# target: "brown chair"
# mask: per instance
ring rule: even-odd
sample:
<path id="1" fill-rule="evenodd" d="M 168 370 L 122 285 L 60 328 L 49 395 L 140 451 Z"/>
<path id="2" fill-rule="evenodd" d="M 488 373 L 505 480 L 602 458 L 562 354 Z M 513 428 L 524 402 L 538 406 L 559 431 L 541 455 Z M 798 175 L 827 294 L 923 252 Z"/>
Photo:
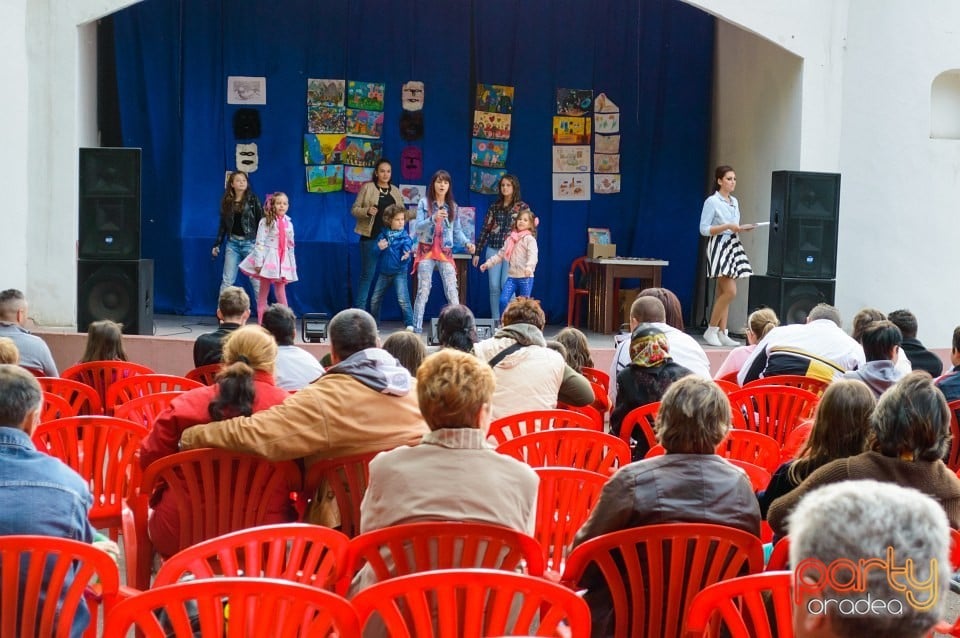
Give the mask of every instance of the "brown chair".
<path id="1" fill-rule="evenodd" d="M 589 298 L 590 290 L 580 285 L 588 281 L 590 273 L 589 266 L 585 257 L 579 257 L 572 262 L 568 277 L 568 309 L 567 326 L 577 325 L 574 321 L 579 319 L 579 314 L 581 298 Z"/>

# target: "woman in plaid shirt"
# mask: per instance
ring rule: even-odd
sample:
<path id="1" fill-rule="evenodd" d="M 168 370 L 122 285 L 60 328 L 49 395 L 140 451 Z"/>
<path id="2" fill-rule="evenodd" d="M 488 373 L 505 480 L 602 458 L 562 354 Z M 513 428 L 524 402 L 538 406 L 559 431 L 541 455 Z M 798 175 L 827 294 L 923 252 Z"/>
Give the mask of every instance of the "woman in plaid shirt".
<path id="1" fill-rule="evenodd" d="M 520 183 L 516 176 L 506 173 L 501 179 L 498 187 L 499 197 L 488 209 L 477 245 L 477 249 L 473 259 L 473 266 L 478 266 L 481 261 L 481 254 L 485 261 L 498 254 L 511 230 L 513 222 L 519 212 L 529 210 L 529 206 L 521 200 Z M 491 318 L 499 319 L 500 296 L 502 288 L 507 279 L 508 267 L 504 261 L 488 268 L 489 279 Z"/>

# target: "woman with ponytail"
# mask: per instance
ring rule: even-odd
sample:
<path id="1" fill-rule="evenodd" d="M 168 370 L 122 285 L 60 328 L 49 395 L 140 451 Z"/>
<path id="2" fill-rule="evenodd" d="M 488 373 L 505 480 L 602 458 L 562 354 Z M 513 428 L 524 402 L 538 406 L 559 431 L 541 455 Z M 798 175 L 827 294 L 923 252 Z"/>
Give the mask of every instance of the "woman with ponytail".
<path id="1" fill-rule="evenodd" d="M 258 326 L 242 326 L 228 335 L 224 343 L 222 365 L 216 384 L 188 391 L 174 399 L 169 407 L 158 416 L 151 431 L 143 440 L 140 451 L 140 464 L 144 469 L 154 461 L 177 452 L 181 433 L 188 427 L 243 415 L 247 416 L 281 403 L 291 395 L 274 384 L 274 370 L 278 348 L 275 340 L 266 330 Z M 171 500 L 162 498 L 168 486 L 157 487 L 151 497 L 150 504 L 153 511 L 148 522 L 148 533 L 158 552 L 165 557 L 178 551 L 179 521 L 177 512 Z M 287 492 L 271 495 L 270 523 L 295 521 L 295 514 Z"/>
<path id="2" fill-rule="evenodd" d="M 762 339 L 774 328 L 779 326 L 779 320 L 775 312 L 769 308 L 762 308 L 753 312 L 748 318 L 746 329 L 747 345 L 735 347 L 729 353 L 713 377 L 717 379 L 722 379 L 730 376 L 734 376 L 738 373 L 755 349 L 758 342 Z"/>

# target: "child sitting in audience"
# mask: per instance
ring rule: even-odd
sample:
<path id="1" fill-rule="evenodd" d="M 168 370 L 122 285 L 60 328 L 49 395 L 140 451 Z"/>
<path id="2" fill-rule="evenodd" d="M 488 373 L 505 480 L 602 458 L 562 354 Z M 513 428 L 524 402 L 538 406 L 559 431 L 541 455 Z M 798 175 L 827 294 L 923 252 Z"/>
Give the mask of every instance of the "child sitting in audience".
<path id="1" fill-rule="evenodd" d="M 88 329 L 86 347 L 80 363 L 86 363 L 96 361 L 127 361 L 128 359 L 125 353 L 122 340 L 122 326 L 110 320 L 101 320 L 90 323 Z"/>

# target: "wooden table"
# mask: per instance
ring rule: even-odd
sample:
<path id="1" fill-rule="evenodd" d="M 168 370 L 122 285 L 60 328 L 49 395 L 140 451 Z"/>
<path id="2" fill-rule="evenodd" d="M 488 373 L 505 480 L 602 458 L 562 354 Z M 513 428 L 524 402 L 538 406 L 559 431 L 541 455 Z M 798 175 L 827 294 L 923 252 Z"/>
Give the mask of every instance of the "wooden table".
<path id="1" fill-rule="evenodd" d="M 646 285 L 643 287 L 661 287 L 661 270 L 670 263 L 664 260 L 640 258 L 603 258 L 597 259 L 587 258 L 587 262 L 592 272 L 588 313 L 588 325 L 591 330 L 605 334 L 613 334 L 619 329 L 620 321 L 619 300 L 615 294 L 615 280 L 633 278 L 642 280 Z"/>

